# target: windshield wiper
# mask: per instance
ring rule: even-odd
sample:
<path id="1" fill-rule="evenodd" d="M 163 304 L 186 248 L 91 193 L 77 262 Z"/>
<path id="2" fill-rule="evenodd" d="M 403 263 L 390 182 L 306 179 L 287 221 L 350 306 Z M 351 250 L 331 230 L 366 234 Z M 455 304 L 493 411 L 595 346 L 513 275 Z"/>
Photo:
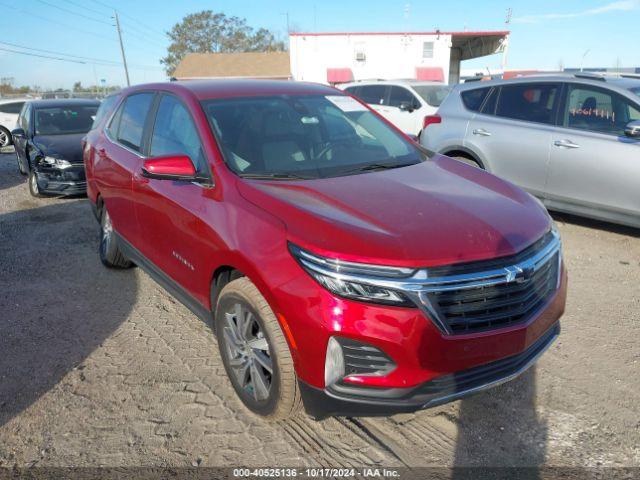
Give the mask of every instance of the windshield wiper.
<path id="1" fill-rule="evenodd" d="M 258 174 L 248 173 L 239 175 L 243 178 L 256 179 L 312 179 L 317 177 L 305 176 L 292 173 L 266 173 Z"/>
<path id="2" fill-rule="evenodd" d="M 369 164 L 358 167 L 340 172 L 342 174 L 347 174 L 363 172 L 384 170 L 405 167 L 411 165 L 416 165 L 415 161 L 410 163 L 377 163 Z"/>

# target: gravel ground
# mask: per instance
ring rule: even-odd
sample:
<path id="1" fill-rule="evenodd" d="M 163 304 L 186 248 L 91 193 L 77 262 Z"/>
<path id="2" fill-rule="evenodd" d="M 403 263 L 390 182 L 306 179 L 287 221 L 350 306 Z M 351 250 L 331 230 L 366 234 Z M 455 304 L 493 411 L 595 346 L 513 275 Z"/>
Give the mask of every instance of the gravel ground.
<path id="1" fill-rule="evenodd" d="M 374 419 L 337 418 L 316 422 L 304 417 L 285 423 L 267 424 L 245 413 L 234 396 L 225 375 L 211 331 L 140 270 L 112 271 L 102 268 L 97 254 L 98 228 L 86 199 L 32 199 L 24 179 L 18 174 L 13 153 L 0 155 L 0 412 L 0 467 L 47 466 L 306 466 L 424 466 L 428 465 L 467 466 L 640 466 L 640 353 L 637 334 L 640 318 L 640 231 L 557 215 L 570 274 L 569 297 L 561 337 L 532 370 L 516 381 L 452 404 L 414 414 Z"/>

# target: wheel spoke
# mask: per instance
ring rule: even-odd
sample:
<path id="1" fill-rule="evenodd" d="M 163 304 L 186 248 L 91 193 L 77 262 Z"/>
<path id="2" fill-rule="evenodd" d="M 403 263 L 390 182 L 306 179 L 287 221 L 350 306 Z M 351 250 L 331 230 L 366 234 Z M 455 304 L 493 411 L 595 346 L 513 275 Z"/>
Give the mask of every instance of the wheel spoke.
<path id="1" fill-rule="evenodd" d="M 240 357 L 238 358 L 229 360 L 229 364 L 231 367 L 238 381 L 243 388 L 246 386 L 248 377 L 249 365 L 249 360 L 245 357 Z"/>
<path id="2" fill-rule="evenodd" d="M 268 352 L 269 351 L 267 339 L 263 337 L 264 338 L 255 338 L 251 340 L 248 341 L 248 345 L 253 349 L 256 350 L 264 351 Z"/>
<path id="3" fill-rule="evenodd" d="M 234 314 L 226 313 L 225 315 L 226 327 L 224 330 L 226 336 L 228 333 L 228 337 L 233 345 L 237 347 L 241 345 L 242 341 L 238 334 L 238 328 L 234 319 Z"/>
<path id="4" fill-rule="evenodd" d="M 273 373 L 273 366 L 271 358 L 266 355 L 263 351 L 259 350 L 254 350 L 253 352 L 255 360 L 266 370 L 271 374 Z"/>
<path id="5" fill-rule="evenodd" d="M 256 362 L 251 362 L 250 365 L 251 383 L 253 387 L 254 398 L 257 400 L 262 400 L 268 398 L 269 394 L 269 381 L 265 377 L 258 365 L 256 365 Z"/>
<path id="6" fill-rule="evenodd" d="M 223 332 L 227 345 L 232 349 L 234 354 L 240 353 L 241 347 L 241 342 L 237 338 L 233 329 L 229 327 L 225 327 Z"/>

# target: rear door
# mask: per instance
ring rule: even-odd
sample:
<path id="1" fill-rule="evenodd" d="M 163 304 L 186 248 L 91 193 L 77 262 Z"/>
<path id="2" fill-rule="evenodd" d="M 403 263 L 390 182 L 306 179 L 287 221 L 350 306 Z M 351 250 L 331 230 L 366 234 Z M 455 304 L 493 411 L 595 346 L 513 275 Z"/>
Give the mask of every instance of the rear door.
<path id="1" fill-rule="evenodd" d="M 587 209 L 584 213 L 593 214 L 588 209 L 607 211 L 613 214 L 631 215 L 637 218 L 640 214 L 640 140 L 624 136 L 625 125 L 632 120 L 640 120 L 640 104 L 626 97 L 608 89 L 587 84 L 571 83 L 568 84 L 561 116 L 561 124 L 553 135 L 547 193 L 549 206 L 566 204 L 576 209 Z"/>
<path id="2" fill-rule="evenodd" d="M 31 116 L 32 108 L 31 104 L 26 104 L 21 111 L 18 120 L 18 127 L 25 131 L 25 135 L 16 137 L 13 138 L 15 151 L 19 161 L 25 171 L 29 171 L 29 161 L 27 153 L 27 138 L 28 138 L 31 125 Z"/>
<path id="3" fill-rule="evenodd" d="M 544 194 L 552 134 L 554 132 L 560 96 L 561 85 L 556 82 L 534 82 L 525 83 L 504 84 L 494 89 L 479 113 L 470 121 L 465 138 L 465 147 L 474 152 L 480 152 L 486 167 L 491 172 L 520 186 L 537 196 Z"/>
<path id="4" fill-rule="evenodd" d="M 379 84 L 374 84 L 372 85 L 364 85 L 359 87 L 358 96 L 361 100 L 369 105 L 373 109 L 380 113 L 384 116 L 384 110 L 387 104 L 385 104 L 389 87 L 387 85 Z"/>
<path id="5" fill-rule="evenodd" d="M 149 127 L 149 115 L 155 96 L 153 92 L 132 93 L 123 100 L 106 128 L 105 133 L 95 145 L 97 152 L 93 165 L 96 186 L 107 207 L 115 230 L 129 242 L 136 246 L 141 243 L 135 212 L 132 185 L 134 173 L 138 171 L 145 147 L 145 133 Z"/>
<path id="6" fill-rule="evenodd" d="M 200 176 L 209 180 L 201 183 L 181 181 L 150 179 L 141 175 L 141 162 L 134 176 L 134 192 L 136 199 L 136 212 L 142 240 L 138 247 L 142 254 L 174 281 L 193 295 L 202 304 L 207 304 L 211 270 L 211 253 L 214 248 L 216 235 L 203 220 L 209 205 L 216 203 L 209 199 L 212 192 L 211 170 L 204 151 L 201 136 L 189 108 L 175 95 L 163 92 L 154 111 L 154 120 L 149 135 L 147 157 L 157 157 L 178 154 L 188 155 Z"/>

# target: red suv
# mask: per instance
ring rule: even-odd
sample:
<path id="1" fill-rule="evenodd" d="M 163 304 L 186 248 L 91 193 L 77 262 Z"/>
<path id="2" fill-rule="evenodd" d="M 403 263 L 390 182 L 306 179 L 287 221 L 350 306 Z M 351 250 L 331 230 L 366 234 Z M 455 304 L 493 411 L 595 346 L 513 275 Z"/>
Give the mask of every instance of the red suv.
<path id="1" fill-rule="evenodd" d="M 567 283 L 559 236 L 547 212 L 535 198 L 509 183 L 487 173 L 422 149 L 365 105 L 345 93 L 326 86 L 283 81 L 223 80 L 176 82 L 135 86 L 105 100 L 83 148 L 89 196 L 101 225 L 100 257 L 107 267 L 140 266 L 196 314 L 213 325 L 225 369 L 238 396 L 250 410 L 271 420 L 290 416 L 302 405 L 316 419 L 331 415 L 382 415 L 428 408 L 504 382 L 525 371 L 559 335 L 559 319 L 564 310 Z"/>

